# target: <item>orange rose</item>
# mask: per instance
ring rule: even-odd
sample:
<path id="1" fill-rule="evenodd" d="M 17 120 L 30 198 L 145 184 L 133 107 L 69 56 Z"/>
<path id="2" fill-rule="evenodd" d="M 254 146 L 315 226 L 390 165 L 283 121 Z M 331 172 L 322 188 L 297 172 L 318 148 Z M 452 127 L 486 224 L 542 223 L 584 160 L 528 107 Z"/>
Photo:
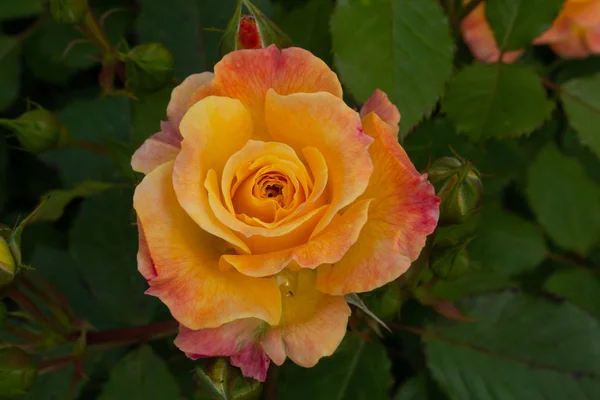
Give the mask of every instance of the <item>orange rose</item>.
<path id="1" fill-rule="evenodd" d="M 464 42 L 466 43 L 474 57 L 480 61 L 486 63 L 494 63 L 499 61 L 501 53 L 499 49 L 493 32 L 486 18 L 485 11 L 485 3 L 481 3 L 461 21 L 461 31 Z M 522 50 L 505 52 L 502 56 L 502 62 L 507 63 L 513 63 L 520 57 L 523 52 Z"/>
<path id="2" fill-rule="evenodd" d="M 133 156 L 132 167 L 146 175 L 135 191 L 134 201 L 140 234 L 138 268 L 151 285 L 147 293 L 161 298 L 181 325 L 175 344 L 191 357 L 226 356 L 247 375 L 264 381 L 270 360 L 279 365 L 288 357 L 301 366 L 312 367 L 321 357 L 331 355 L 344 337 L 350 310 L 343 296 L 350 293 L 369 291 L 400 277 L 417 257 L 437 223 L 439 201 L 426 177 L 418 173 L 396 139 L 400 114 L 383 93 L 377 90 L 359 114 L 343 103 L 341 86 L 335 74 L 319 59 L 303 49 L 291 48 L 281 51 L 273 46 L 258 50 L 240 50 L 229 54 L 215 66 L 215 73 L 192 75 L 173 91 L 162 131 L 149 138 Z"/>
<path id="3" fill-rule="evenodd" d="M 546 44 L 550 45 L 554 52 L 565 58 L 584 58 L 592 54 L 600 54 L 600 0 L 567 0 L 564 4 L 562 10 L 549 30 L 536 39 L 535 44 Z"/>

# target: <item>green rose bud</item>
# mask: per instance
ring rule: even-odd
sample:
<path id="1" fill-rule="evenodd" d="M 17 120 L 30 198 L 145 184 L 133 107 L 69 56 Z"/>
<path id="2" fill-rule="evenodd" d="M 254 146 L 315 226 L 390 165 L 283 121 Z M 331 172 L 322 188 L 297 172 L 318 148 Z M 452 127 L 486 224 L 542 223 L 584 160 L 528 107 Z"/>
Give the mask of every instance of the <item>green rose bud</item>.
<path id="1" fill-rule="evenodd" d="M 145 43 L 135 47 L 127 53 L 124 59 L 126 66 L 127 84 L 134 89 L 147 90 L 155 90 L 160 88 L 167 84 L 172 78 L 174 69 L 174 60 L 169 50 L 159 43 Z"/>
<path id="2" fill-rule="evenodd" d="M 477 210 L 481 204 L 483 188 L 479 172 L 471 163 L 451 157 L 444 157 L 434 161 L 428 170 L 428 178 L 435 187 L 437 195 L 441 198 L 442 202 L 440 206 L 440 217 L 439 221 L 441 225 L 455 224 L 464 222 L 465 218 Z"/>
<path id="3" fill-rule="evenodd" d="M 262 390 L 261 383 L 251 378 L 247 378 L 242 375 L 239 369 L 231 366 L 226 358 L 215 358 L 217 359 L 207 360 L 201 367 L 196 370 L 195 378 L 203 394 L 213 393 L 219 397 L 234 400 L 256 400 L 260 397 Z"/>
<path id="4" fill-rule="evenodd" d="M 61 24 L 68 24 L 72 25 L 81 22 L 88 10 L 88 0 L 50 0 L 50 8 L 51 14 L 55 21 Z"/>
<path id="5" fill-rule="evenodd" d="M 432 251 L 430 262 L 430 267 L 433 271 L 435 275 L 443 279 L 450 280 L 457 278 L 465 274 L 470 268 L 470 259 L 466 247 L 469 241 L 457 246 L 436 248 Z"/>
<path id="6" fill-rule="evenodd" d="M 0 350 L 0 393 L 4 396 L 9 397 L 26 394 L 28 389 L 32 386 L 37 374 L 37 368 L 34 360 L 26 353 L 22 350 L 16 347 L 11 347 Z"/>
<path id="7" fill-rule="evenodd" d="M 13 281 L 16 271 L 17 266 L 12 253 L 9 246 L 7 242 L 4 238 L 0 236 L 0 288 L 4 287 L 8 285 Z"/>
<path id="8" fill-rule="evenodd" d="M 27 112 L 23 114 L 18 118 L 13 120 L 0 120 L 0 124 L 12 130 L 20 143 L 24 150 L 34 153 L 39 153 L 60 147 L 68 143 L 69 137 L 68 129 L 62 124 L 54 114 L 49 111 L 42 108 L 38 108 Z"/>

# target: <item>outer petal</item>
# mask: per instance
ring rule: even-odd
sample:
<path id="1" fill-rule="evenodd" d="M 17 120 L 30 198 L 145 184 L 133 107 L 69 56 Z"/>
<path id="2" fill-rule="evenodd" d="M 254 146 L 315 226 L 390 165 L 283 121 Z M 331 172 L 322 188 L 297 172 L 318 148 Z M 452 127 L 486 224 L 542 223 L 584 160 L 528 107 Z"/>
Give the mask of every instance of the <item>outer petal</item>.
<path id="1" fill-rule="evenodd" d="M 600 52 L 600 26 L 598 26 L 598 27 L 587 32 L 586 37 L 587 46 L 590 51 L 595 54 L 599 54 Z"/>
<path id="2" fill-rule="evenodd" d="M 242 148 L 251 137 L 253 130 L 250 114 L 238 100 L 222 97 L 211 96 L 193 105 L 186 114 L 180 125 L 180 129 L 183 136 L 182 149 L 175 162 L 174 178 L 174 186 L 177 197 L 181 205 L 196 223 L 206 231 L 225 240 L 244 252 L 249 253 L 249 249 L 242 240 L 216 218 L 210 207 L 207 192 L 203 185 L 208 173 L 212 168 L 219 176 L 229 157 Z"/>
<path id="3" fill-rule="evenodd" d="M 401 119 L 401 115 L 396 106 L 390 102 L 386 93 L 379 89 L 376 89 L 371 97 L 364 104 L 360 111 L 360 117 L 363 118 L 370 113 L 373 112 L 377 113 L 382 120 L 393 127 L 397 127 Z"/>
<path id="4" fill-rule="evenodd" d="M 162 131 L 153 135 L 144 142 L 136 151 L 132 157 L 131 164 L 134 171 L 140 172 L 146 174 L 158 166 L 175 159 L 179 152 L 181 147 L 180 143 L 180 139 L 176 136 L 164 131 Z"/>
<path id="5" fill-rule="evenodd" d="M 361 229 L 367 221 L 367 216 L 370 200 L 356 202 L 341 216 L 336 216 L 327 228 L 304 244 L 292 248 L 265 254 L 251 255 L 225 255 L 221 257 L 223 261 L 245 275 L 261 277 L 278 273 L 293 260 L 300 267 L 313 269 L 324 263 L 334 263 L 340 260 L 352 245 L 357 241 Z"/>
<path id="6" fill-rule="evenodd" d="M 345 335 L 350 310 L 343 297 L 339 296 L 331 296 L 317 292 L 314 288 L 314 272 L 305 270 L 299 274 L 296 290 L 292 296 L 284 297 L 283 305 L 284 309 L 280 326 L 271 328 L 263 339 L 262 346 L 264 350 L 274 363 L 281 365 L 287 356 L 297 364 L 304 367 L 313 367 L 322 357 L 331 355 L 337 348 Z"/>
<path id="7" fill-rule="evenodd" d="M 178 128 L 180 122 L 184 115 L 192 104 L 192 97 L 197 90 L 209 87 L 214 77 L 214 74 L 210 72 L 202 72 L 204 73 L 190 75 L 178 86 L 172 91 L 171 98 L 167 108 L 167 116 L 174 125 L 175 128 Z M 201 100 L 197 98 L 194 102 Z"/>
<path id="8" fill-rule="evenodd" d="M 461 30 L 463 39 L 471 51 L 474 57 L 480 61 L 486 63 L 496 63 L 500 58 L 500 54 L 493 32 L 486 19 L 485 14 L 485 5 L 483 3 L 478 6 L 467 16 L 461 21 Z M 517 60 L 523 52 L 520 50 L 503 53 L 502 61 L 506 63 L 511 63 Z"/>
<path id="9" fill-rule="evenodd" d="M 231 356 L 232 365 L 240 367 L 244 376 L 251 377 L 260 381 L 265 380 L 270 361 L 258 343 L 257 340 L 264 330 L 264 322 L 251 318 L 233 321 L 216 328 L 210 328 L 198 330 L 191 330 L 181 325 L 179 334 L 175 340 L 175 345 L 193 359 L 216 356 Z"/>
<path id="10" fill-rule="evenodd" d="M 179 205 L 172 187 L 172 179 L 173 163 L 166 163 L 154 170 L 137 186 L 134 197 L 134 207 L 142 224 L 149 251 L 155 267 L 157 276 L 149 282 L 151 286 L 148 293 L 159 297 L 169 308 L 174 317 L 182 324 L 192 329 L 213 328 L 234 320 L 251 317 L 261 319 L 275 325 L 279 322 L 281 311 L 281 302 L 279 289 L 274 278 L 257 279 L 244 276 L 235 271 L 221 272 L 218 267 L 219 257 L 227 251 L 225 242 L 201 230 L 189 217 Z"/>
<path id="11" fill-rule="evenodd" d="M 137 260 L 138 270 L 146 280 L 150 281 L 158 276 L 153 260 L 152 260 L 141 222 L 138 217 L 137 226 L 138 224 L 138 247 Z"/>
<path id="12" fill-rule="evenodd" d="M 281 97 L 271 89 L 267 94 L 265 116 L 269 132 L 275 140 L 288 144 L 298 152 L 306 146 L 313 146 L 321 152 L 327 162 L 329 177 L 329 186 L 331 205 L 326 213 L 313 232 L 313 236 L 323 230 L 340 210 L 350 204 L 363 193 L 369 181 L 373 168 L 368 148 L 374 139 L 364 134 L 358 114 L 345 105 L 343 101 L 328 93 L 317 93 L 311 94 L 299 93 Z"/>
<path id="13" fill-rule="evenodd" d="M 278 93 L 284 95 L 300 92 L 310 93 L 319 92 L 328 92 L 340 98 L 342 97 L 342 89 L 336 75 L 324 62 L 307 51 L 299 48 L 290 48 L 279 51 L 274 44 L 265 49 L 253 50 L 241 50 L 230 53 L 214 66 L 215 76 L 212 89 L 214 94 L 239 99 L 252 113 L 255 125 L 254 139 L 269 140 L 268 134 L 264 128 L 264 120 L 263 116 L 265 97 L 268 90 L 272 88 Z"/>
<path id="14" fill-rule="evenodd" d="M 364 130 L 376 140 L 369 150 L 373 159 L 374 169 L 370 183 L 363 197 L 374 198 L 369 211 L 369 218 L 362 231 L 357 242 L 340 261 L 332 265 L 324 265 L 318 268 L 317 288 L 326 293 L 337 295 L 372 290 L 395 279 L 408 269 L 412 261 L 416 259 L 424 246 L 426 238 L 435 228 L 439 215 L 439 199 L 435 196 L 433 186 L 427 181 L 425 176 L 420 176 L 397 141 L 394 129 L 381 120 L 374 112 L 363 118 Z"/>
<path id="15" fill-rule="evenodd" d="M 590 53 L 589 49 L 587 47 L 583 37 L 578 34 L 571 34 L 563 39 L 552 44 L 551 45 L 552 50 L 561 57 L 566 58 L 578 59 L 582 59 L 588 57 Z"/>

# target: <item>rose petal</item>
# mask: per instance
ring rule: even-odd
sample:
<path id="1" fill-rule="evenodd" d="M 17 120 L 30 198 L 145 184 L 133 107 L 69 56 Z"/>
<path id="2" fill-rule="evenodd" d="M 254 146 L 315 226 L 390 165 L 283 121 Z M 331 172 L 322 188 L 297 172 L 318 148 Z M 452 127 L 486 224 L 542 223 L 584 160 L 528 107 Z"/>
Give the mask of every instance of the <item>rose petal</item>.
<path id="1" fill-rule="evenodd" d="M 551 44 L 551 47 L 554 52 L 561 57 L 565 58 L 576 59 L 581 59 L 585 58 L 589 56 L 590 52 L 587 47 L 583 36 L 571 34 L 561 40 Z"/>
<path id="2" fill-rule="evenodd" d="M 461 21 L 461 30 L 464 42 L 466 43 L 475 58 L 484 63 L 494 63 L 499 61 L 501 53 L 497 45 L 495 37 L 492 30 L 487 21 L 485 14 L 485 4 L 481 3 Z M 505 52 L 502 57 L 502 62 L 507 63 L 515 62 L 522 54 L 522 50 Z"/>
<path id="3" fill-rule="evenodd" d="M 270 364 L 270 360 L 258 342 L 249 342 L 241 351 L 231 357 L 230 361 L 232 365 L 240 368 L 243 375 L 254 379 L 263 382 L 266 380 L 267 372 Z"/>
<path id="4" fill-rule="evenodd" d="M 387 94 L 379 89 L 376 89 L 371 97 L 364 104 L 360 111 L 360 117 L 363 118 L 371 112 L 376 112 L 383 121 L 393 127 L 397 127 L 401 119 L 401 115 L 396 106 L 389 101 Z"/>
<path id="5" fill-rule="evenodd" d="M 368 149 L 373 139 L 363 133 L 358 113 L 347 107 L 343 101 L 328 93 L 315 93 L 311 94 L 299 93 L 283 96 L 278 95 L 275 91 L 269 90 L 266 100 L 265 116 L 269 132 L 274 139 L 288 144 L 298 152 L 306 146 L 313 146 L 321 152 L 327 163 L 329 175 L 328 179 L 331 205 L 313 232 L 313 236 L 323 230 L 340 210 L 353 202 L 366 189 L 373 168 Z"/>
<path id="6" fill-rule="evenodd" d="M 180 125 L 180 130 L 183 137 L 182 149 L 175 161 L 174 180 L 174 187 L 180 204 L 195 222 L 206 231 L 227 241 L 241 251 L 246 253 L 250 251 L 243 241 L 226 226 L 216 218 L 209 204 L 208 194 L 203 185 L 209 170 L 214 169 L 220 174 L 230 156 L 242 148 L 251 137 L 253 129 L 250 114 L 239 100 L 222 97 L 210 96 L 193 105 L 185 115 Z"/>
<path id="7" fill-rule="evenodd" d="M 253 138 L 268 141 L 270 138 L 264 126 L 264 104 L 267 91 L 272 88 L 278 93 L 284 95 L 300 92 L 312 93 L 317 92 L 328 92 L 340 98 L 342 97 L 342 89 L 336 75 L 324 62 L 307 51 L 299 48 L 289 48 L 279 51 L 274 44 L 267 48 L 255 50 L 242 50 L 230 53 L 215 65 L 215 77 L 213 81 L 213 94 L 239 99 L 251 111 L 254 121 L 255 129 Z"/>
<path id="8" fill-rule="evenodd" d="M 275 364 L 280 365 L 285 361 L 286 356 L 299 365 L 305 367 L 313 367 L 323 356 L 329 356 L 334 353 L 345 335 L 350 309 L 342 296 L 331 296 L 316 291 L 314 287 L 314 271 L 303 270 L 298 275 L 293 294 L 289 296 L 284 296 L 283 305 L 284 309 L 280 325 L 269 330 L 261 342 L 263 349 Z"/>
<path id="9" fill-rule="evenodd" d="M 425 244 L 426 238 L 435 228 L 439 215 L 439 199 L 435 196 L 433 187 L 424 176 L 420 176 L 397 141 L 394 129 L 374 113 L 370 113 L 362 121 L 366 133 L 374 137 L 375 141 L 369 150 L 373 159 L 374 169 L 369 186 L 361 198 L 373 198 L 369 212 L 369 218 L 362 230 L 356 244 L 352 246 L 342 259 L 334 265 L 323 265 L 318 268 L 317 289 L 335 295 L 369 291 L 395 279 L 405 272 L 417 257 Z"/>
<path id="10" fill-rule="evenodd" d="M 333 263 L 338 262 L 357 240 L 361 230 L 367 221 L 367 216 L 370 200 L 364 200 L 353 203 L 342 216 L 336 215 L 328 227 L 320 233 L 303 244 L 283 250 L 265 254 L 239 255 L 223 255 L 221 260 L 245 275 L 259 277 L 268 276 L 279 272 L 293 261 L 300 267 L 313 269 L 324 263 Z"/>
<path id="11" fill-rule="evenodd" d="M 214 77 L 214 74 L 210 72 L 202 72 L 204 73 L 194 74 L 189 76 L 179 85 L 172 90 L 170 101 L 167 107 L 167 116 L 174 126 L 177 129 L 181 120 L 189 108 L 192 104 L 192 96 L 197 90 L 201 89 L 203 90 L 209 86 Z M 200 98 L 196 98 L 194 103 L 200 100 Z"/>
<path id="12" fill-rule="evenodd" d="M 166 132 L 162 131 L 153 135 L 144 142 L 136 151 L 132 157 L 131 164 L 133 170 L 142 173 L 147 174 L 157 167 L 167 162 L 174 160 L 180 151 L 180 144 L 178 139 L 173 140 L 173 136 Z"/>
<path id="13" fill-rule="evenodd" d="M 257 341 L 266 328 L 264 322 L 253 318 L 234 320 L 217 328 L 211 328 L 196 330 L 189 329 L 182 325 L 174 344 L 190 358 L 195 359 L 203 357 L 230 356 L 232 365 L 240 368 L 244 376 L 251 377 L 260 381 L 265 380 L 270 361 Z"/>
<path id="14" fill-rule="evenodd" d="M 150 255 L 148 246 L 147 241 L 144 234 L 143 229 L 141 222 L 138 217 L 137 225 L 139 233 L 138 238 L 138 247 L 137 260 L 138 270 L 142 275 L 148 281 L 157 277 L 158 275 L 153 261 Z"/>
<path id="15" fill-rule="evenodd" d="M 157 274 L 150 282 L 149 294 L 159 297 L 169 308 L 174 317 L 182 324 L 191 329 L 213 328 L 237 319 L 255 317 L 274 325 L 279 322 L 281 311 L 281 298 L 275 278 L 256 279 L 247 277 L 235 271 L 221 271 L 218 267 L 219 257 L 226 252 L 227 247 L 224 241 L 205 232 L 196 225 L 179 205 L 172 184 L 173 162 L 158 167 L 145 177 L 136 189 L 134 197 L 134 207 L 137 212 Z"/>

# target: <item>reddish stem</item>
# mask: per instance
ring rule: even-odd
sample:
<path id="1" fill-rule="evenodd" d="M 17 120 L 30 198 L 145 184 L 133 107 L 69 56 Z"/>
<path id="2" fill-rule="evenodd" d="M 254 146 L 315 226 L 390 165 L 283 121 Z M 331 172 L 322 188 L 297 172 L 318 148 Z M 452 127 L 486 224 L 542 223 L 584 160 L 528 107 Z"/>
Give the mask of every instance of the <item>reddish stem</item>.
<path id="1" fill-rule="evenodd" d="M 96 345 L 116 343 L 120 343 L 124 344 L 157 339 L 176 334 L 178 329 L 178 322 L 174 320 L 159 322 L 146 325 L 123 329 L 100 332 L 88 332 L 86 341 L 88 345 Z M 79 332 L 73 335 L 78 336 Z"/>

